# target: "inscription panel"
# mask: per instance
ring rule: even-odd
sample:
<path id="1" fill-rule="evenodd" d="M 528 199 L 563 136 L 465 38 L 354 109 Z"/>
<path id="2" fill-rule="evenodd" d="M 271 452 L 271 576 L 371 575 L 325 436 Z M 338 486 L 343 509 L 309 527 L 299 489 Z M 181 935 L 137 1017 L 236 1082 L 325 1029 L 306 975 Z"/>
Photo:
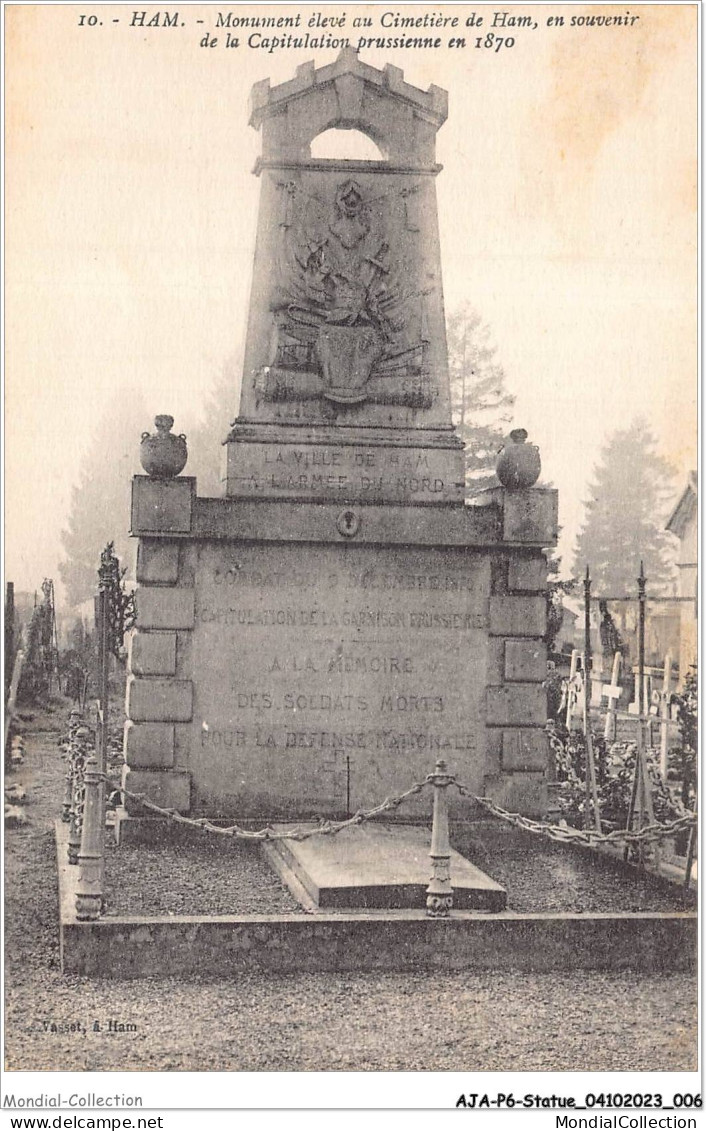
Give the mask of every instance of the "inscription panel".
<path id="1" fill-rule="evenodd" d="M 228 444 L 227 494 L 243 497 L 275 497 L 285 499 L 330 499 L 339 501 L 436 503 L 443 502 L 462 502 L 464 497 L 464 478 L 461 452 L 451 449 L 308 445 L 297 446 L 250 442 Z"/>
<path id="2" fill-rule="evenodd" d="M 466 782 L 480 786 L 484 767 L 484 710 L 489 580 L 488 560 L 463 550 L 417 550 L 355 546 L 230 546 L 202 544 L 197 549 L 195 626 L 193 636 L 194 711 L 190 763 L 196 809 L 213 813 L 302 816 L 338 814 L 372 805 L 422 779 L 442 755 Z M 431 794 L 415 801 L 405 813 L 430 813 Z"/>

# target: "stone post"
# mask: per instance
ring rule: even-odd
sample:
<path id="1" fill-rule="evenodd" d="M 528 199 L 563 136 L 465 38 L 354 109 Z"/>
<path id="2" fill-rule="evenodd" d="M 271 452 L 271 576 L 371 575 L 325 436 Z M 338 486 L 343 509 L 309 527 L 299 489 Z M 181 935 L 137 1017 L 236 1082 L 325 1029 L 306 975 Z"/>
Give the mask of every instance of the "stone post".
<path id="1" fill-rule="evenodd" d="M 105 712 L 99 707 L 97 711 L 96 728 L 95 753 L 91 757 L 91 762 L 95 761 L 96 765 L 93 772 L 98 774 L 101 783 L 98 795 L 98 804 L 99 808 L 97 821 L 101 837 L 100 843 L 101 847 L 99 866 L 99 881 L 101 894 L 104 889 L 105 856 L 103 848 L 103 838 L 105 834 L 107 801 L 105 785 L 107 774 L 107 741 L 108 735 L 107 708 Z"/>
<path id="2" fill-rule="evenodd" d="M 139 537 L 137 561 L 136 623 L 130 639 L 127 690 L 127 722 L 124 734 L 123 787 L 161 806 L 187 813 L 191 805 L 191 778 L 187 768 L 193 707 L 193 685 L 187 660 L 191 653 L 190 636 L 194 627 L 195 599 L 193 566 L 186 545 L 181 549 L 179 539 L 191 533 L 197 480 L 184 476 L 165 480 L 136 475 L 133 481 L 132 508 L 132 534 Z M 126 796 L 118 827 L 119 839 L 130 834 L 128 816 L 147 819 L 138 801 Z"/>
<path id="3" fill-rule="evenodd" d="M 85 805 L 85 778 L 86 742 L 90 733 L 87 727 L 79 726 L 75 734 L 75 744 L 71 760 L 71 806 L 69 820 L 68 855 L 68 862 L 73 865 L 77 865 L 81 842 Z"/>
<path id="4" fill-rule="evenodd" d="M 453 891 L 450 880 L 450 850 L 448 820 L 448 800 L 446 790 L 454 779 L 447 772 L 447 763 L 441 759 L 436 762 L 435 771 L 430 777 L 434 790 L 432 835 L 430 855 L 432 862 L 432 879 L 426 891 L 427 897 L 427 916 L 437 918 L 448 917 L 453 905 Z"/>
<path id="5" fill-rule="evenodd" d="M 102 552 L 99 572 L 99 592 L 98 597 L 99 631 L 100 685 L 100 699 L 97 711 L 95 753 L 96 766 L 95 770 L 100 776 L 101 784 L 105 779 L 107 764 L 109 702 L 110 642 L 109 617 L 109 591 L 111 572 L 113 561 L 109 546 Z M 97 820 L 101 838 L 101 847 L 99 867 L 99 889 L 103 892 L 104 870 L 104 860 L 102 844 L 106 818 L 106 799 L 104 787 L 102 783 L 98 793 L 98 808 Z"/>
<path id="6" fill-rule="evenodd" d="M 86 764 L 84 773 L 85 791 L 85 799 L 80 848 L 78 856 L 79 874 L 76 895 L 76 912 L 78 920 L 93 920 L 99 918 L 102 909 L 103 889 L 103 876 L 104 832 L 102 818 L 103 811 L 102 796 L 104 789 L 104 774 L 100 772 L 95 756 L 91 755 Z"/>
<path id="7" fill-rule="evenodd" d="M 73 780 L 71 764 L 69 762 L 65 779 L 65 787 L 62 811 L 62 821 L 66 823 L 70 822 L 72 803 L 72 788 Z"/>
<path id="8" fill-rule="evenodd" d="M 68 752 L 67 769 L 65 780 L 65 789 L 62 810 L 62 821 L 68 823 L 71 818 L 73 791 L 74 747 L 76 733 L 81 721 L 80 711 L 75 707 L 70 711 L 69 730 L 69 742 L 65 748 Z"/>

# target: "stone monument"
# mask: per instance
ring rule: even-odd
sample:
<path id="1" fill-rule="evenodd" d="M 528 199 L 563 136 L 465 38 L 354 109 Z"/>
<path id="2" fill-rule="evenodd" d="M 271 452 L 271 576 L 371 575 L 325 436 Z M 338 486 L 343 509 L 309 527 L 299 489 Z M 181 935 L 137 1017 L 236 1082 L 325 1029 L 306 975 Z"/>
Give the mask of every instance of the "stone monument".
<path id="1" fill-rule="evenodd" d="M 463 448 L 451 421 L 436 196 L 435 138 L 447 115 L 446 91 L 416 89 L 393 65 L 377 70 L 346 49 L 330 66 L 301 65 L 293 79 L 273 88 L 266 79 L 253 88 L 250 124 L 262 132 L 261 193 L 240 410 L 227 441 L 227 473 L 223 498 L 200 498 L 193 478 L 150 464 L 151 474 L 133 479 L 132 532 L 137 538 L 137 625 L 131 641 L 125 740 L 125 786 L 159 803 L 193 815 L 263 820 L 337 816 L 371 805 L 425 777 L 440 756 L 472 790 L 529 815 L 545 811 L 545 548 L 556 543 L 556 493 L 518 479 L 465 501 Z M 376 162 L 310 158 L 310 141 L 329 127 L 359 130 L 374 140 L 385 158 Z M 423 793 L 401 815 L 429 818 L 429 796 Z M 467 803 L 451 797 L 451 815 L 468 814 Z M 127 813 L 144 820 L 145 810 L 128 798 Z"/>

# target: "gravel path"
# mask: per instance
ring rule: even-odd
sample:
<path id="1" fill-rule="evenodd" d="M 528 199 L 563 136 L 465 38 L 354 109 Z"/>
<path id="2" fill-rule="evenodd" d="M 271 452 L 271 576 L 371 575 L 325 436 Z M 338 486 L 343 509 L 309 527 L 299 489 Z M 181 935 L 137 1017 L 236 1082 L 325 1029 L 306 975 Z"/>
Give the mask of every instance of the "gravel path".
<path id="1" fill-rule="evenodd" d="M 106 891 L 107 915 L 186 914 L 220 915 L 301 913 L 301 907 L 261 855 L 258 846 L 202 833 L 198 843 L 163 846 L 111 846 L 106 856 Z"/>
<path id="2" fill-rule="evenodd" d="M 27 764 L 10 779 L 22 781 L 30 792 L 30 826 L 6 833 L 6 1053 L 8 1070 L 245 1070 L 514 1071 L 581 1070 L 591 1071 L 696 1070 L 696 978 L 690 975 L 576 974 L 525 975 L 455 972 L 441 979 L 437 973 L 243 976 L 234 981 L 199 979 L 146 979 L 126 984 L 60 975 L 57 930 L 58 914 L 52 825 L 60 806 L 64 768 L 55 742 L 67 716 L 63 703 L 52 715 L 29 723 L 40 733 L 27 736 Z M 131 1032 L 106 1032 L 109 1019 L 137 1027 Z M 87 1031 L 64 1031 L 76 1021 Z"/>
<path id="3" fill-rule="evenodd" d="M 472 832 L 459 830 L 452 837 L 454 847 L 506 888 L 508 895 L 508 910 L 519 912 L 632 912 L 681 911 L 694 908 L 696 900 L 695 892 L 684 896 L 678 886 L 659 882 L 649 875 L 640 877 L 634 869 L 588 851 L 556 843 L 497 821 L 483 821 L 474 826 Z"/>

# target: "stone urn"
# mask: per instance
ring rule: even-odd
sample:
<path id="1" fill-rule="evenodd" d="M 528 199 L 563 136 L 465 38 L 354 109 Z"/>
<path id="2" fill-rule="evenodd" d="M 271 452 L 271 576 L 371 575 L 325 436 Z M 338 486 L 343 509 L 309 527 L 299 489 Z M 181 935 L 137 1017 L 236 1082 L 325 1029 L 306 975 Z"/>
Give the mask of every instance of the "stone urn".
<path id="1" fill-rule="evenodd" d="M 181 472 L 187 462 L 187 448 L 185 435 L 173 435 L 171 431 L 174 421 L 170 415 L 158 415 L 155 419 L 156 432 L 151 435 L 147 431 L 142 434 L 140 449 L 141 464 L 147 474 L 153 478 L 166 479 L 174 477 Z"/>
<path id="2" fill-rule="evenodd" d="M 539 451 L 536 445 L 526 443 L 528 433 L 523 429 L 516 429 L 510 432 L 509 441 L 500 453 L 496 466 L 496 474 L 502 485 L 509 491 L 531 488 L 536 482 L 541 472 L 541 461 Z"/>

